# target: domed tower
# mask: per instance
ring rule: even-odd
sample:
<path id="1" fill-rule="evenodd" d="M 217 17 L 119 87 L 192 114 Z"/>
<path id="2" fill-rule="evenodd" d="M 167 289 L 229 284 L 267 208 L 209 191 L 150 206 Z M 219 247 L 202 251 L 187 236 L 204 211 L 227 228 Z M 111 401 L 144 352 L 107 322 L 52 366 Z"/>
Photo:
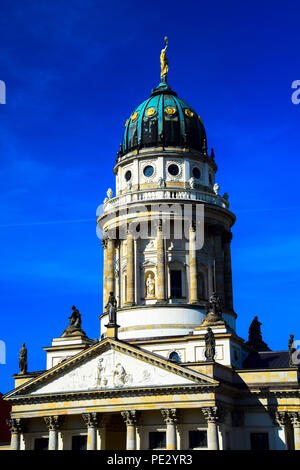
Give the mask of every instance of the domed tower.
<path id="1" fill-rule="evenodd" d="M 223 318 L 231 329 L 235 330 L 235 313 L 233 309 L 231 261 L 231 229 L 236 217 L 229 210 L 228 195 L 219 196 L 219 186 L 215 183 L 216 165 L 213 149 L 208 154 L 206 133 L 202 120 L 197 112 L 174 92 L 167 83 L 168 64 L 166 57 L 167 44 L 161 53 L 161 80 L 159 86 L 152 90 L 150 97 L 138 105 L 126 122 L 124 135 L 113 171 L 116 178 L 116 196 L 109 190 L 103 206 L 103 211 L 97 221 L 103 232 L 102 244 L 104 249 L 103 299 L 104 312 L 101 316 L 101 335 L 105 338 L 108 313 L 104 310 L 111 291 L 117 299 L 118 310 L 119 338 L 124 339 L 177 336 L 190 334 L 205 320 L 207 301 L 214 292 L 221 298 Z"/>

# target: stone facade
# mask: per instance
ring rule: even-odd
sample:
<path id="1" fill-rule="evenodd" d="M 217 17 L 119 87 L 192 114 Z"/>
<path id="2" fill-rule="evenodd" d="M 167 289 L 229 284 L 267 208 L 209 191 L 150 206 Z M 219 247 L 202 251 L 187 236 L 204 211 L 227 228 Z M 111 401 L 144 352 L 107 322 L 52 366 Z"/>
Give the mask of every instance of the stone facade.
<path id="1" fill-rule="evenodd" d="M 15 375 L 15 388 L 4 397 L 13 407 L 9 424 L 11 432 L 11 449 L 86 449 L 90 450 L 189 449 L 300 449 L 300 392 L 297 366 L 289 363 L 288 352 L 283 352 L 257 351 L 236 334 L 236 314 L 233 307 L 231 258 L 231 230 L 236 218 L 229 208 L 228 195 L 221 196 L 215 178 L 217 168 L 213 151 L 208 155 L 203 123 L 195 112 L 176 97 L 165 81 L 151 94 L 151 109 L 145 101 L 131 116 L 121 148 L 113 171 L 116 177 L 116 196 L 109 187 L 103 211 L 96 221 L 103 232 L 102 246 L 104 253 L 103 286 L 103 311 L 100 317 L 100 341 L 91 341 L 80 328 L 72 334 L 54 338 L 51 346 L 47 348 L 47 370 Z M 138 143 L 146 140 L 150 127 L 161 129 L 155 146 L 142 146 Z M 117 302 L 117 322 L 111 322 L 107 305 L 111 295 Z M 214 340 L 213 354 L 205 354 L 208 325 Z M 213 304 L 213 298 L 222 305 L 219 317 L 206 310 Z M 177 146 L 167 145 L 172 129 L 180 133 L 176 137 Z M 135 236 L 146 223 L 147 237 Z M 203 242 L 198 247 L 199 223 L 202 228 Z M 177 103 L 176 107 L 170 105 L 163 107 L 163 103 Z M 187 206 L 189 210 L 188 226 L 185 210 Z M 148 118 L 155 119 L 150 126 Z M 166 236 L 166 220 L 169 224 Z M 138 129 L 136 136 L 130 134 Z"/>

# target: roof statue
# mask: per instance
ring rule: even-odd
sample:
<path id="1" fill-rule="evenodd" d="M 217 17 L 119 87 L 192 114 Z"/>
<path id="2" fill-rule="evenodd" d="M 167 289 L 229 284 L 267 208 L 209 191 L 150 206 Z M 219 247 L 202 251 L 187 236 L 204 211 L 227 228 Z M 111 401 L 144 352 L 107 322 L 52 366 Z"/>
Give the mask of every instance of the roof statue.
<path id="1" fill-rule="evenodd" d="M 86 336 L 86 333 L 82 330 L 81 325 L 82 321 L 81 318 L 81 314 L 77 308 L 73 305 L 72 308 L 72 312 L 69 318 L 69 324 L 65 330 L 62 336 L 66 336 L 75 335 Z"/>
<path id="2" fill-rule="evenodd" d="M 246 344 L 250 346 L 256 351 L 270 351 L 269 347 L 267 345 L 262 339 L 261 327 L 262 323 L 258 321 L 258 317 L 256 316 L 255 316 L 249 328 L 249 334 L 248 341 Z"/>
<path id="3" fill-rule="evenodd" d="M 162 82 L 166 82 L 166 78 L 168 73 L 168 60 L 166 54 L 167 49 L 168 45 L 168 39 L 166 36 L 164 39 L 165 43 L 165 47 L 161 50 L 160 58 L 161 68 L 161 80 Z"/>
<path id="4" fill-rule="evenodd" d="M 25 346 L 25 342 L 24 344 L 23 342 L 22 347 L 19 352 L 19 365 L 20 373 L 22 374 L 26 374 L 27 372 L 27 349 Z"/>
<path id="5" fill-rule="evenodd" d="M 289 366 L 291 367 L 295 367 L 296 363 L 295 365 L 293 358 L 294 353 L 296 350 L 294 343 L 294 335 L 291 334 L 288 342 L 289 354 Z"/>
<path id="6" fill-rule="evenodd" d="M 220 324 L 225 325 L 225 322 L 222 316 L 222 305 L 221 300 L 219 296 L 217 296 L 216 292 L 213 292 L 207 304 L 206 311 L 206 316 L 204 320 L 201 325 L 201 327 L 209 325 L 218 325 Z"/>
<path id="7" fill-rule="evenodd" d="M 209 326 L 205 335 L 205 354 L 204 352 L 207 361 L 214 361 L 215 353 L 215 339 L 214 334 L 211 328 Z"/>
<path id="8" fill-rule="evenodd" d="M 109 324 L 112 325 L 116 325 L 117 319 L 117 301 L 112 291 L 110 293 L 107 304 L 105 307 L 109 315 Z"/>

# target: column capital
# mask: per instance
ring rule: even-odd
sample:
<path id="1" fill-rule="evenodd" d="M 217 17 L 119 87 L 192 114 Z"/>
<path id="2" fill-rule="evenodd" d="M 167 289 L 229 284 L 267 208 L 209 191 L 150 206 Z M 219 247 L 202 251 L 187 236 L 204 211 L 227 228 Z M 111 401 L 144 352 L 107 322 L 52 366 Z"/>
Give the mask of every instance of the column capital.
<path id="1" fill-rule="evenodd" d="M 277 426 L 283 427 L 288 424 L 289 424 L 289 420 L 288 413 L 285 411 L 279 411 L 275 408 L 269 410 L 269 414 L 271 418 L 274 425 Z"/>
<path id="2" fill-rule="evenodd" d="M 158 219 L 156 223 L 157 231 L 162 232 L 163 227 L 162 220 L 160 219 Z"/>
<path id="3" fill-rule="evenodd" d="M 137 422 L 139 413 L 135 410 L 126 410 L 121 412 L 121 415 L 126 425 L 135 425 Z"/>
<path id="4" fill-rule="evenodd" d="M 196 222 L 195 220 L 191 220 L 190 222 L 189 229 L 190 232 L 195 232 L 196 230 Z"/>
<path id="5" fill-rule="evenodd" d="M 107 237 L 103 237 L 101 241 L 103 249 L 106 249 L 108 245 L 108 239 Z"/>
<path id="6" fill-rule="evenodd" d="M 171 408 L 173 409 L 161 409 L 161 413 L 164 421 L 165 421 L 166 424 L 176 424 L 178 420 L 178 414 L 177 409 Z"/>
<path id="7" fill-rule="evenodd" d="M 24 423 L 24 419 L 20 418 L 10 418 L 6 420 L 6 422 L 7 424 L 11 433 L 16 433 L 20 434 L 20 433 L 24 432 L 25 427 Z"/>
<path id="8" fill-rule="evenodd" d="M 83 419 L 88 428 L 96 428 L 100 426 L 101 419 L 100 418 L 100 414 L 96 412 L 92 412 L 90 413 L 83 413 L 82 416 Z"/>
<path id="9" fill-rule="evenodd" d="M 218 423 L 224 420 L 224 408 L 219 405 L 215 405 L 217 406 L 201 407 L 201 409 L 208 423 Z"/>
<path id="10" fill-rule="evenodd" d="M 300 411 L 295 411 L 293 412 L 289 412 L 287 413 L 293 426 L 296 427 L 300 427 Z"/>
<path id="11" fill-rule="evenodd" d="M 60 415 L 52 415 L 54 416 L 50 416 L 44 417 L 44 420 L 49 430 L 56 430 L 56 431 L 60 429 L 62 425 L 64 417 Z"/>

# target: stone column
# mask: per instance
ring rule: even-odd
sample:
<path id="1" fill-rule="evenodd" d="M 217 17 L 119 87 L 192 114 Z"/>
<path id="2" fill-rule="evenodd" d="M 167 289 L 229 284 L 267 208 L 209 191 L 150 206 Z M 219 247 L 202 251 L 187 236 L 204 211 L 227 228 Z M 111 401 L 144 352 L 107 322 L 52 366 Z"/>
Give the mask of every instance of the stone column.
<path id="1" fill-rule="evenodd" d="M 20 450 L 21 433 L 23 432 L 23 420 L 19 418 L 11 418 L 6 421 L 9 427 L 11 434 L 11 439 L 10 450 Z"/>
<path id="2" fill-rule="evenodd" d="M 107 252 L 108 254 L 107 245 L 108 245 L 107 241 L 108 239 L 104 237 L 103 236 L 102 243 L 104 257 L 103 255 L 104 262 L 103 267 L 103 312 L 105 309 L 105 307 L 107 303 L 108 298 L 107 291 L 106 283 L 107 277 Z"/>
<path id="3" fill-rule="evenodd" d="M 295 411 L 297 412 L 293 412 L 289 413 L 291 422 L 293 426 L 294 436 L 294 450 L 300 450 L 300 411 Z"/>
<path id="4" fill-rule="evenodd" d="M 99 441 L 100 439 L 99 447 L 100 445 L 99 450 L 105 450 L 106 448 L 106 434 L 105 423 L 104 425 L 103 421 L 98 430 L 99 434 Z"/>
<path id="5" fill-rule="evenodd" d="M 97 450 L 97 429 L 99 426 L 99 414 L 95 412 L 91 413 L 86 413 L 82 414 L 83 419 L 87 427 L 88 434 L 87 439 L 87 450 Z"/>
<path id="6" fill-rule="evenodd" d="M 191 225 L 189 232 L 189 303 L 193 304 L 194 303 L 198 303 L 198 296 L 197 275 L 197 259 L 196 254 L 197 256 L 196 245 L 196 229 L 194 225 Z"/>
<path id="7" fill-rule="evenodd" d="M 176 450 L 177 448 L 176 424 L 178 420 L 177 411 L 176 409 L 163 409 L 161 410 L 162 416 L 167 426 L 166 435 L 166 446 L 167 450 Z"/>
<path id="8" fill-rule="evenodd" d="M 217 406 L 210 406 L 212 407 L 207 407 L 201 408 L 202 411 L 207 421 L 208 427 L 208 449 L 211 450 L 219 450 L 218 427 L 219 414 L 219 410 Z"/>
<path id="9" fill-rule="evenodd" d="M 134 245 L 132 235 L 129 229 L 127 232 L 127 284 L 126 301 L 126 305 L 132 306 L 135 302 L 134 293 Z"/>
<path id="10" fill-rule="evenodd" d="M 107 304 L 108 298 L 111 292 L 115 293 L 115 240 L 108 238 L 107 241 L 107 253 L 106 264 L 107 262 L 106 271 L 106 297 L 105 301 L 106 301 L 105 305 Z"/>
<path id="11" fill-rule="evenodd" d="M 232 232 L 225 232 L 223 236 L 224 259 L 224 286 L 225 302 L 225 306 L 229 309 L 233 310 L 233 300 L 232 279 L 231 256 L 231 248 Z"/>
<path id="12" fill-rule="evenodd" d="M 215 287 L 217 295 L 222 299 L 222 302 L 224 302 L 224 262 L 223 253 L 222 238 L 223 228 L 220 226 L 215 226 L 213 230 L 214 238 L 214 243 L 215 265 Z"/>
<path id="13" fill-rule="evenodd" d="M 126 410 L 121 412 L 122 418 L 123 418 L 126 425 L 127 432 L 126 437 L 126 450 L 136 450 L 136 430 L 137 412 L 134 410 Z"/>
<path id="14" fill-rule="evenodd" d="M 53 415 L 55 416 L 44 417 L 44 420 L 48 428 L 49 432 L 49 437 L 48 450 L 58 450 L 58 432 L 61 427 L 63 420 L 63 416 L 57 415 Z"/>
<path id="15" fill-rule="evenodd" d="M 158 301 L 164 301 L 165 299 L 165 274 L 164 251 L 164 244 L 163 237 L 162 224 L 160 220 L 157 229 L 157 294 L 156 296 Z"/>

